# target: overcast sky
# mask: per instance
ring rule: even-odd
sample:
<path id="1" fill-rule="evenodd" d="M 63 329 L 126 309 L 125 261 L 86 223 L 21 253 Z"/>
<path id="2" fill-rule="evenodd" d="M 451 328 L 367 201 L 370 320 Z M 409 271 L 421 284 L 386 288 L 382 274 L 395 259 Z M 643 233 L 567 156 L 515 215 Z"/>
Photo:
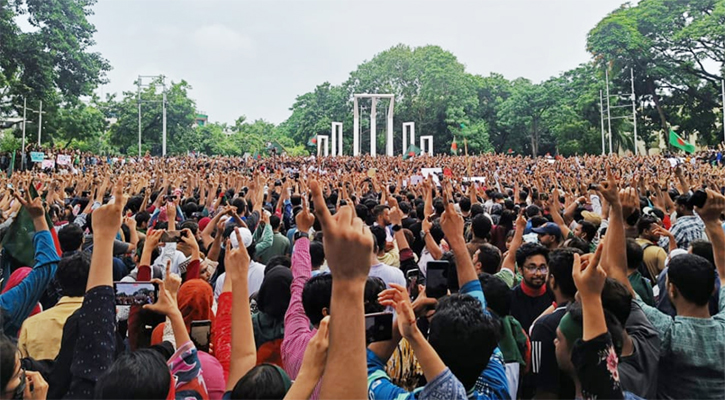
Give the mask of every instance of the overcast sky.
<path id="1" fill-rule="evenodd" d="M 101 0 L 94 7 L 95 15 L 90 18 L 97 28 L 95 49 L 109 60 L 114 69 L 107 74 L 111 82 L 98 91 L 108 93 L 134 90 L 133 83 L 138 75 L 163 74 L 175 81 L 185 79 L 193 86 L 191 97 L 196 100 L 198 110 L 208 113 L 211 121 L 232 122 L 242 114 L 250 120 L 262 118 L 277 124 L 285 120 L 296 97 L 327 81 L 339 85 L 362 62 L 399 43 L 415 46 L 434 44 L 452 52 L 469 72 L 486 75 L 495 71 L 511 79 L 522 76 L 538 82 L 574 67 L 590 58 L 585 48 L 587 32 L 607 14 L 620 6 L 623 0 L 566 0 L 434 1 L 298 0 L 292 1 L 190 0 Z"/>

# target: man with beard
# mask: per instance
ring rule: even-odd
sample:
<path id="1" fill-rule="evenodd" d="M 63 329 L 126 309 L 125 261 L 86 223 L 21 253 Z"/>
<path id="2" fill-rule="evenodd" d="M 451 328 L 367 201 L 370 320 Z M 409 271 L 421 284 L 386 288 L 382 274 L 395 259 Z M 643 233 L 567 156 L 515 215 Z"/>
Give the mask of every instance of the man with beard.
<path id="1" fill-rule="evenodd" d="M 698 215 L 694 215 L 693 206 L 690 195 L 679 195 L 675 201 L 677 217 L 675 222 L 670 231 L 674 237 L 677 243 L 677 247 L 681 249 L 687 249 L 691 241 L 704 238 L 704 224 Z M 669 248 L 669 238 L 664 237 L 660 239 L 659 245 L 663 248 Z"/>
<path id="2" fill-rule="evenodd" d="M 552 222 L 547 222 L 547 223 L 537 228 L 533 228 L 532 231 L 538 235 L 538 240 L 540 244 L 544 246 L 549 250 L 553 250 L 559 247 L 562 239 L 562 231 L 556 223 Z"/>
<path id="3" fill-rule="evenodd" d="M 574 261 L 574 253 L 582 255 L 581 249 L 561 248 L 552 251 L 549 256 L 549 274 L 545 285 L 554 296 L 557 308 L 551 313 L 543 316 L 536 320 L 531 329 L 531 369 L 536 399 L 557 398 L 573 398 L 575 391 L 574 383 L 570 377 L 560 371 L 557 361 L 554 342 L 557 328 L 562 318 L 566 313 L 567 305 L 573 301 L 577 290 L 572 275 L 572 268 Z"/>
<path id="4" fill-rule="evenodd" d="M 548 274 L 548 260 L 549 250 L 542 245 L 531 243 L 524 243 L 516 252 L 516 261 L 523 277 L 521 284 L 515 287 L 512 294 L 511 315 L 519 321 L 523 329 L 527 332 L 535 319 L 553 303 L 554 297 L 547 289 L 545 285 Z"/>

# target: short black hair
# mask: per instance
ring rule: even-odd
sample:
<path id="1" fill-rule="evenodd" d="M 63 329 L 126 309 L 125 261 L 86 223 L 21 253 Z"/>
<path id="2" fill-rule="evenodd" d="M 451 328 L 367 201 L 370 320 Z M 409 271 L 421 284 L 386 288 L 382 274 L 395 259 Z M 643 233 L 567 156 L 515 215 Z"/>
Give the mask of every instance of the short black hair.
<path id="1" fill-rule="evenodd" d="M 389 209 L 389 207 L 385 205 L 376 205 L 372 210 L 374 218 L 378 219 L 377 218 L 384 213 L 384 211 Z"/>
<path id="2" fill-rule="evenodd" d="M 532 257 L 530 256 L 540 255 L 544 256 L 548 264 L 549 254 L 549 250 L 545 247 L 537 243 L 525 243 L 519 247 L 516 252 L 516 261 L 519 268 L 523 267 L 525 263 L 527 258 Z"/>
<path id="3" fill-rule="evenodd" d="M 612 278 L 607 277 L 601 294 L 602 302 L 602 307 L 612 313 L 624 327 L 631 312 L 631 307 L 633 299 L 629 290 L 620 282 Z"/>
<path id="4" fill-rule="evenodd" d="M 134 217 L 136 221 L 139 226 L 144 222 L 148 223 L 150 219 L 150 214 L 146 211 L 139 211 Z"/>
<path id="5" fill-rule="evenodd" d="M 371 226 L 370 230 L 375 240 L 375 244 L 374 248 L 376 253 L 380 251 L 385 249 L 387 235 L 384 227 L 378 226 Z"/>
<path id="6" fill-rule="evenodd" d="M 697 239 L 690 242 L 691 253 L 702 257 L 708 260 L 712 265 L 715 269 L 714 255 L 713 250 L 712 243 L 706 240 L 702 239 Z"/>
<path id="7" fill-rule="evenodd" d="M 141 349 L 136 351 L 123 353 L 100 378 L 97 382 L 95 388 L 95 399 L 129 399 L 133 398 L 144 399 L 164 399 L 168 396 L 171 383 L 171 374 L 165 360 L 158 351 L 148 349 Z"/>
<path id="8" fill-rule="evenodd" d="M 70 223 L 65 226 L 58 231 L 58 239 L 62 252 L 67 252 L 79 250 L 83 242 L 84 238 L 83 230 L 77 224 Z"/>
<path id="9" fill-rule="evenodd" d="M 708 260 L 700 256 L 692 254 L 684 254 L 673 257 L 670 261 L 667 275 L 669 282 L 675 286 L 683 297 L 688 301 L 694 303 L 699 306 L 704 306 L 708 303 L 714 289 L 716 272 Z"/>
<path id="10" fill-rule="evenodd" d="M 379 293 L 386 289 L 386 284 L 380 277 L 368 276 L 366 282 L 364 290 L 364 310 L 365 314 L 383 312 L 386 308 L 378 303 L 378 298 Z"/>
<path id="11" fill-rule="evenodd" d="M 658 220 L 654 217 L 650 215 L 645 214 L 640 217 L 636 224 L 638 235 L 641 235 L 645 230 L 650 229 L 651 225 L 653 224 L 657 224 Z"/>
<path id="12" fill-rule="evenodd" d="M 91 257 L 89 253 L 82 251 L 78 251 L 68 256 L 64 257 L 59 261 L 55 277 L 61 288 L 63 296 L 76 297 L 80 297 L 84 296 L 90 268 Z"/>
<path id="13" fill-rule="evenodd" d="M 597 229 L 598 231 L 598 226 L 593 223 L 589 221 L 583 220 L 582 220 L 578 222 L 578 223 L 581 228 L 581 230 L 585 233 L 586 237 L 586 240 L 591 241 L 596 237 Z"/>
<path id="14" fill-rule="evenodd" d="M 584 254 L 590 253 L 590 246 L 588 242 L 580 237 L 572 236 L 565 240 L 563 245 L 564 247 L 573 248 L 580 250 Z"/>
<path id="15" fill-rule="evenodd" d="M 290 270 L 291 266 L 291 260 L 288 256 L 284 255 L 278 255 L 272 257 L 267 261 L 265 269 L 265 274 L 271 269 L 277 266 L 283 266 Z"/>
<path id="16" fill-rule="evenodd" d="M 639 268 L 643 261 L 644 250 L 640 244 L 636 242 L 636 240 L 632 238 L 626 238 L 626 245 L 627 267 L 630 270 L 635 270 Z"/>
<path id="17" fill-rule="evenodd" d="M 282 372 L 273 365 L 264 363 L 254 367 L 245 374 L 235 385 L 231 393 L 231 399 L 281 399 L 285 397 L 287 390 Z"/>
<path id="18" fill-rule="evenodd" d="M 322 242 L 314 240 L 310 242 L 309 248 L 311 263 L 312 268 L 317 268 L 323 265 L 325 258 L 324 247 Z"/>
<path id="19" fill-rule="evenodd" d="M 269 218 L 269 222 L 273 230 L 277 230 L 280 226 L 281 222 L 281 219 L 276 215 L 271 215 Z"/>
<path id="20" fill-rule="evenodd" d="M 462 197 L 459 201 L 459 206 L 462 212 L 469 212 L 471 209 L 471 203 L 470 198 L 466 197 Z"/>
<path id="21" fill-rule="evenodd" d="M 398 207 L 403 214 L 409 214 L 411 210 L 411 206 L 409 202 L 405 201 L 401 202 L 400 202 Z"/>
<path id="22" fill-rule="evenodd" d="M 568 297 L 574 297 L 576 293 L 577 289 L 572 276 L 572 272 L 574 261 L 574 254 L 583 255 L 580 250 L 572 248 L 558 248 L 549 253 L 548 261 L 549 271 L 552 276 L 556 278 L 556 284 L 564 295 Z"/>
<path id="23" fill-rule="evenodd" d="M 484 272 L 479 275 L 478 277 L 486 297 L 487 306 L 499 317 L 504 317 L 510 314 L 510 309 L 512 301 L 512 291 L 504 281 L 498 277 Z"/>
<path id="24" fill-rule="evenodd" d="M 364 222 L 366 222 L 368 218 L 369 213 L 369 209 L 363 204 L 358 204 L 355 206 L 356 216 L 359 218 Z"/>
<path id="25" fill-rule="evenodd" d="M 303 289 L 302 296 L 302 301 L 305 312 L 312 325 L 318 325 L 323 318 L 322 311 L 325 307 L 329 310 L 330 306 L 332 286 L 332 275 L 327 273 L 322 273 L 310 278 L 306 283 Z"/>
<path id="26" fill-rule="evenodd" d="M 492 224 L 490 219 L 484 215 L 480 214 L 474 217 L 471 221 L 471 228 L 473 233 L 477 238 L 484 239 L 488 239 L 492 228 Z"/>
<path id="27" fill-rule="evenodd" d="M 429 341 L 444 363 L 462 384 L 467 391 L 473 388 L 478 378 L 486 367 L 494 350 L 498 345 L 500 334 L 500 323 L 489 314 L 484 312 L 481 302 L 474 297 L 464 294 L 454 294 L 440 300 L 430 323 L 429 336 Z"/>
<path id="28" fill-rule="evenodd" d="M 499 248 L 487 243 L 479 246 L 478 250 L 479 252 L 477 261 L 481 263 L 481 267 L 482 271 L 490 274 L 494 274 L 498 272 L 502 260 L 502 256 L 501 252 Z"/>

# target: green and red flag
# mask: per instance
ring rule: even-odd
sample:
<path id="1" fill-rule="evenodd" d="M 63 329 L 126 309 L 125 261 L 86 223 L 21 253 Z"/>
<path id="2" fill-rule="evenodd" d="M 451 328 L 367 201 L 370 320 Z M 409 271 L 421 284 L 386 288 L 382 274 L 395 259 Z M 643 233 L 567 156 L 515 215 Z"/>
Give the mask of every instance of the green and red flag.
<path id="1" fill-rule="evenodd" d="M 670 130 L 669 137 L 669 141 L 670 145 L 689 153 L 695 153 L 695 146 L 692 144 L 686 141 L 681 137 L 673 130 Z"/>
<path id="2" fill-rule="evenodd" d="M 403 159 L 406 160 L 412 157 L 419 156 L 421 153 L 421 149 L 413 144 L 411 144 L 406 151 L 404 155 Z"/>
<path id="3" fill-rule="evenodd" d="M 317 146 L 317 136 L 312 136 L 312 137 L 308 139 L 307 146 L 313 147 Z"/>
<path id="4" fill-rule="evenodd" d="M 451 145 L 450 152 L 453 155 L 457 155 L 458 153 L 458 146 L 455 136 L 454 139 Z"/>

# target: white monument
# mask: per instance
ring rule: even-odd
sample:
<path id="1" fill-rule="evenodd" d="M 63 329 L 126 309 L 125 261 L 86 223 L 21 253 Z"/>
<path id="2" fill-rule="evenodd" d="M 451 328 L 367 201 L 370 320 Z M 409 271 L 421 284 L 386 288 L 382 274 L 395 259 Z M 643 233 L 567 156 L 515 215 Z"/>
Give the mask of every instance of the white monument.
<path id="1" fill-rule="evenodd" d="M 321 154 L 321 150 L 323 140 L 324 142 L 324 155 L 326 158 L 329 154 L 329 136 L 327 135 L 318 135 L 317 138 L 317 154 L 318 158 Z"/>
<path id="2" fill-rule="evenodd" d="M 389 99 L 390 101 L 387 119 L 386 152 L 387 156 L 393 156 L 393 127 L 394 105 L 394 94 L 354 94 L 354 110 L 353 133 L 353 155 L 356 156 L 360 155 L 360 130 L 359 111 L 358 98 L 371 98 L 372 102 L 370 120 L 371 118 L 370 131 L 370 155 L 375 158 L 376 152 L 376 110 L 377 100 L 381 98 Z"/>
<path id="3" fill-rule="evenodd" d="M 425 154 L 426 153 L 431 156 L 433 156 L 433 136 L 431 135 L 428 135 L 424 136 L 420 136 L 420 144 L 421 154 Z"/>
<path id="4" fill-rule="evenodd" d="M 331 138 L 332 156 L 343 156 L 343 123 L 339 122 L 332 122 L 331 127 Z"/>
<path id="5" fill-rule="evenodd" d="M 404 157 L 409 145 L 415 145 L 415 122 L 407 122 L 402 124 L 402 134 L 403 138 L 402 153 Z M 409 137 L 409 142 L 408 140 Z"/>

